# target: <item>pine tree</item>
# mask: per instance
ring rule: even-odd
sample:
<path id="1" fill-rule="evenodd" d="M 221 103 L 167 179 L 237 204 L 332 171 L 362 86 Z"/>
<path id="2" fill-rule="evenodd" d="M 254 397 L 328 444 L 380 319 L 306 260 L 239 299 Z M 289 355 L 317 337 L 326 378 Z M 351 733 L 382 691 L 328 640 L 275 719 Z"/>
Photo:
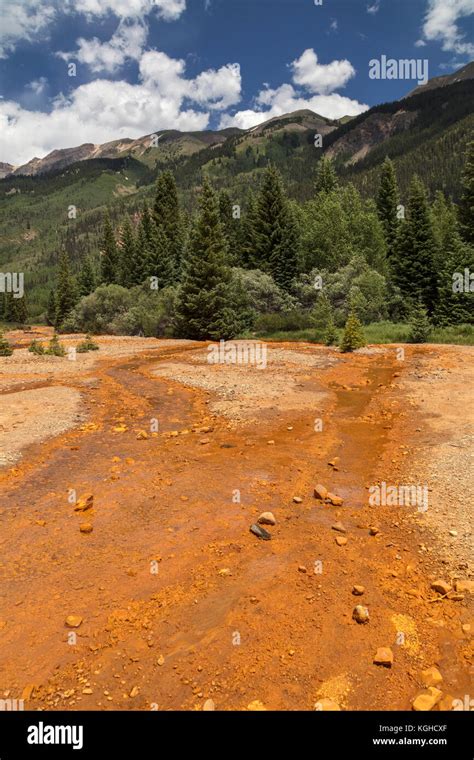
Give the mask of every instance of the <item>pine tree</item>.
<path id="1" fill-rule="evenodd" d="M 443 326 L 464 323 L 471 323 L 474 319 L 474 293 L 465 292 L 464 282 L 461 291 L 457 289 L 455 283 L 457 277 L 464 281 L 465 270 L 471 271 L 474 267 L 474 247 L 467 244 L 461 237 L 456 212 L 452 205 L 445 203 L 444 210 L 440 198 L 437 198 L 436 209 L 438 246 L 440 251 L 437 264 L 438 280 L 438 297 L 433 316 L 434 323 Z"/>
<path id="2" fill-rule="evenodd" d="M 127 214 L 121 227 L 120 238 L 120 261 L 119 268 L 120 274 L 119 278 L 121 286 L 129 287 L 135 284 L 132 270 L 135 266 L 136 249 L 137 243 L 133 227 L 129 216 Z"/>
<path id="3" fill-rule="evenodd" d="M 340 346 L 341 352 L 351 352 L 366 345 L 366 342 L 361 323 L 355 314 L 352 311 L 349 315 L 345 325 L 344 331 Z"/>
<path id="4" fill-rule="evenodd" d="M 382 168 L 379 191 L 377 198 L 377 209 L 379 218 L 383 226 L 387 247 L 387 254 L 389 258 L 393 255 L 399 224 L 398 216 L 399 192 L 395 168 L 393 163 L 387 156 L 382 166 Z"/>
<path id="5" fill-rule="evenodd" d="M 159 290 L 172 284 L 175 278 L 174 262 L 171 256 L 169 240 L 162 226 L 153 225 L 151 232 L 151 238 L 149 242 L 148 251 L 147 271 L 148 277 L 156 277 L 158 281 Z"/>
<path id="6" fill-rule="evenodd" d="M 421 301 L 420 301 L 414 306 L 410 323 L 410 332 L 408 341 L 412 343 L 424 343 L 428 340 L 431 330 L 431 326 L 428 317 L 427 311 Z"/>
<path id="7" fill-rule="evenodd" d="M 298 266 L 299 238 L 295 219 L 284 190 L 281 176 L 279 172 L 273 165 L 267 169 L 257 201 L 254 229 L 255 243 L 255 260 L 258 267 L 270 273 L 278 285 L 284 289 L 288 290 L 297 273 Z"/>
<path id="8" fill-rule="evenodd" d="M 310 316 L 311 323 L 315 330 L 317 339 L 322 339 L 325 335 L 332 317 L 332 309 L 331 304 L 325 293 L 321 292 L 318 297 Z"/>
<path id="9" fill-rule="evenodd" d="M 119 258 L 117 246 L 109 214 L 107 214 L 104 221 L 101 244 L 100 243 L 101 261 L 101 283 L 106 284 L 116 283 L 119 277 L 118 267 L 119 263 Z"/>
<path id="10" fill-rule="evenodd" d="M 337 344 L 338 334 L 334 322 L 332 315 L 329 318 L 325 332 L 323 338 L 323 340 L 326 346 L 331 346 Z"/>
<path id="11" fill-rule="evenodd" d="M 88 295 L 94 291 L 96 286 L 96 281 L 94 269 L 91 257 L 87 254 L 83 261 L 79 276 L 78 289 L 78 293 L 81 298 Z"/>
<path id="12" fill-rule="evenodd" d="M 25 294 L 20 298 L 15 298 L 14 293 L 5 293 L 4 300 L 4 318 L 7 322 L 19 325 L 24 325 L 28 319 L 28 313 Z"/>
<path id="13" fill-rule="evenodd" d="M 0 357 L 5 357 L 10 356 L 14 353 L 8 341 L 5 337 L 2 331 L 0 329 Z"/>
<path id="14" fill-rule="evenodd" d="M 229 193 L 225 190 L 221 190 L 219 194 L 219 207 L 220 219 L 226 239 L 229 256 L 229 263 L 234 266 L 239 266 L 240 262 L 239 239 L 239 229 L 240 221 L 234 218 L 234 207 Z"/>
<path id="15" fill-rule="evenodd" d="M 136 241 L 134 248 L 134 254 L 129 266 L 129 273 L 128 277 L 130 286 L 137 285 L 144 282 L 148 275 L 149 262 L 151 258 L 151 249 L 150 240 L 147 233 L 146 224 L 141 220 L 138 227 L 138 231 Z"/>
<path id="16" fill-rule="evenodd" d="M 246 207 L 242 215 L 241 225 L 240 250 L 239 260 L 243 267 L 249 269 L 258 268 L 255 259 L 256 244 L 255 233 L 256 205 L 256 200 L 253 191 L 248 192 Z"/>
<path id="17" fill-rule="evenodd" d="M 437 298 L 437 285 L 436 262 L 437 254 L 435 237 L 424 185 L 415 174 L 411 182 L 407 210 L 407 219 L 401 224 L 391 262 L 395 282 L 409 303 L 421 300 L 430 314 L 433 312 Z"/>
<path id="18" fill-rule="evenodd" d="M 230 338 L 239 332 L 241 323 L 241 311 L 237 303 L 232 285 L 230 269 L 227 264 L 227 256 L 226 243 L 219 216 L 219 210 L 217 198 L 209 183 L 204 181 L 199 214 L 190 237 L 183 278 L 177 309 L 177 330 L 181 336 L 198 340 Z"/>
<path id="19" fill-rule="evenodd" d="M 339 185 L 338 179 L 334 167 L 332 159 L 324 155 L 317 164 L 314 183 L 314 190 L 316 194 L 322 192 L 329 193 L 338 189 Z"/>
<path id="20" fill-rule="evenodd" d="M 474 245 L 474 140 L 468 143 L 466 153 L 465 166 L 462 178 L 462 186 L 463 190 L 459 210 L 459 216 L 463 238 L 469 244 Z"/>
<path id="21" fill-rule="evenodd" d="M 67 253 L 62 253 L 59 260 L 59 266 L 57 279 L 56 296 L 56 305 L 55 324 L 56 330 L 60 328 L 66 318 L 72 310 L 76 302 L 76 288 L 74 280 L 70 273 L 69 260 Z"/>
<path id="22" fill-rule="evenodd" d="M 49 326 L 54 326 L 56 319 L 56 297 L 55 290 L 51 289 L 49 294 L 46 315 L 46 321 Z"/>
<path id="23" fill-rule="evenodd" d="M 184 240 L 183 228 L 176 184 L 174 176 L 169 170 L 162 173 L 157 180 L 155 197 L 153 209 L 153 217 L 155 222 L 158 227 L 162 227 L 169 241 L 169 253 L 173 266 L 175 280 L 179 278 L 181 271 Z"/>

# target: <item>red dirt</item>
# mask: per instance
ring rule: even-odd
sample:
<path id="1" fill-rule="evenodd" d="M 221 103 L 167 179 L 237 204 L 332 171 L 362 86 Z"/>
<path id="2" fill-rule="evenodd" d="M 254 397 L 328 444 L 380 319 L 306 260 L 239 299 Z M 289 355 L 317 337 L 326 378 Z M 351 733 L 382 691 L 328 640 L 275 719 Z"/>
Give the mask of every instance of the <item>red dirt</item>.
<path id="1" fill-rule="evenodd" d="M 85 387 L 83 373 L 78 381 L 90 424 L 28 449 L 19 465 L 0 474 L 0 693 L 19 698 L 29 684 L 35 687 L 26 709 L 201 709 L 205 700 L 212 697 L 217 709 L 243 709 L 258 699 L 270 710 L 313 709 L 320 696 L 333 698 L 343 709 L 408 709 L 421 688 L 420 671 L 436 664 L 444 675 L 443 692 L 462 699 L 468 693 L 472 644 L 460 625 L 469 621 L 469 600 L 440 600 L 430 586 L 433 577 L 447 574 L 437 562 L 436 541 L 407 507 L 368 507 L 367 487 L 379 481 L 401 483 L 414 429 L 425 424 L 420 408 L 410 406 L 396 376 L 407 374 L 416 358 L 433 350 L 408 348 L 404 365 L 397 362 L 394 350 L 340 357 L 335 365 L 305 368 L 298 385 L 318 399 L 317 408 L 265 411 L 258 424 L 236 426 L 210 410 L 211 393 L 154 376 L 157 363 L 171 359 L 186 363 L 201 346 L 161 347 L 145 355 L 100 361 L 89 374 L 97 380 Z M 275 513 L 272 541 L 259 541 L 248 529 L 262 511 Z M 343 506 L 335 508 L 313 499 L 313 487 L 319 482 L 344 498 Z M 68 490 L 94 494 L 93 512 L 77 513 L 68 499 Z M 378 647 L 392 647 L 394 666 L 389 669 L 372 664 Z M 79 615 L 84 621 L 76 630 L 77 643 L 68 643 L 67 615 Z M 370 623 L 360 626 L 351 617 L 356 603 L 369 607 Z M 158 418 L 161 432 L 137 441 L 137 431 L 148 430 L 151 418 Z M 348 545 L 337 546 L 333 523 L 344 522 Z M 362 598 L 351 595 L 354 583 L 366 587 Z M 86 535 L 78 530 L 82 522 L 92 522 L 93 532 Z M 304 346 L 305 351 L 320 357 L 327 349 Z M 314 418 L 323 419 L 323 432 L 314 432 Z M 327 464 L 334 456 L 341 457 L 337 470 Z M 375 537 L 368 533 L 372 524 L 381 530 Z M 432 549 L 429 554 L 419 550 L 421 542 Z M 158 574 L 151 572 L 153 559 L 158 562 Z M 240 504 L 232 497 L 237 488 L 241 494 Z M 302 348 L 285 344 L 288 352 Z"/>

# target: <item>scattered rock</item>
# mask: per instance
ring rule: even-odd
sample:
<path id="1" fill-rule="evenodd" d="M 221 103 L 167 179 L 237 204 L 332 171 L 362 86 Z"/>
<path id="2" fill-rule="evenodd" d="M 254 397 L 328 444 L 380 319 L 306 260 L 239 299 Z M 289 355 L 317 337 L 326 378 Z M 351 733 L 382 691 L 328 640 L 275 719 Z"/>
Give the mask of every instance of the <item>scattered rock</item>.
<path id="1" fill-rule="evenodd" d="M 458 533 L 456 530 L 450 530 L 449 533 L 449 535 L 453 537 L 457 537 Z"/>
<path id="2" fill-rule="evenodd" d="M 221 576 L 225 577 L 226 576 L 230 576 L 231 574 L 231 570 L 228 568 L 223 568 L 218 571 L 218 575 Z"/>
<path id="3" fill-rule="evenodd" d="M 355 621 L 360 624 L 364 624 L 369 622 L 369 612 L 366 606 L 358 605 L 354 608 L 352 616 Z"/>
<path id="4" fill-rule="evenodd" d="M 340 461 L 340 457 L 334 457 L 333 459 L 328 462 L 328 465 L 336 469 L 337 469 L 338 465 Z"/>
<path id="5" fill-rule="evenodd" d="M 21 699 L 25 701 L 29 701 L 33 696 L 36 688 L 35 684 L 31 683 L 25 686 L 23 690 L 21 695 Z"/>
<path id="6" fill-rule="evenodd" d="M 137 435 L 136 438 L 138 440 L 145 440 L 149 438 L 149 436 L 147 432 L 143 430 L 140 430 Z"/>
<path id="7" fill-rule="evenodd" d="M 250 528 L 250 532 L 251 532 L 259 538 L 266 541 L 271 540 L 271 535 L 263 528 L 256 524 L 253 524 Z"/>
<path id="8" fill-rule="evenodd" d="M 328 492 L 326 488 L 323 485 L 319 484 L 314 488 L 314 497 L 321 500 L 325 500 L 327 498 Z"/>
<path id="9" fill-rule="evenodd" d="M 451 585 L 447 582 L 443 580 L 435 580 L 431 585 L 431 589 L 437 592 L 442 595 L 448 594 L 452 589 Z"/>
<path id="10" fill-rule="evenodd" d="M 437 705 L 440 711 L 449 711 L 453 710 L 454 697 L 449 694 L 445 694 L 440 700 Z"/>
<path id="11" fill-rule="evenodd" d="M 139 688 L 138 686 L 134 686 L 131 690 L 129 694 L 130 698 L 132 698 L 136 697 L 139 693 Z"/>
<path id="12" fill-rule="evenodd" d="M 298 572 L 303 573 L 303 574 L 307 573 L 307 568 L 305 566 L 301 565 L 299 565 L 298 568 Z"/>
<path id="13" fill-rule="evenodd" d="M 433 666 L 421 672 L 421 680 L 424 686 L 428 687 L 432 687 L 437 686 L 444 680 L 440 672 L 436 667 Z"/>
<path id="14" fill-rule="evenodd" d="M 160 654 L 157 660 L 157 663 L 160 667 L 164 665 L 165 661 L 164 655 Z"/>
<path id="15" fill-rule="evenodd" d="M 342 498 L 329 492 L 328 492 L 326 497 L 326 501 L 330 503 L 334 506 L 342 506 L 343 502 Z"/>
<path id="16" fill-rule="evenodd" d="M 318 700 L 315 704 L 315 709 L 318 711 L 341 711 L 341 709 L 337 703 L 332 700 L 328 698 L 323 698 Z"/>
<path id="17" fill-rule="evenodd" d="M 457 592 L 462 593 L 467 593 L 471 594 L 474 593 L 474 580 L 455 580 L 455 588 Z"/>
<path id="18" fill-rule="evenodd" d="M 434 687 L 430 687 L 427 691 L 419 693 L 414 700 L 412 704 L 413 710 L 418 711 L 431 711 L 442 698 L 442 692 Z"/>
<path id="19" fill-rule="evenodd" d="M 369 529 L 369 535 L 374 536 L 375 536 L 380 532 L 379 528 L 375 527 L 376 526 L 371 526 Z"/>
<path id="20" fill-rule="evenodd" d="M 388 647 L 382 647 L 378 648 L 373 660 L 374 664 L 389 668 L 391 668 L 394 660 L 393 651 Z"/>
<path id="21" fill-rule="evenodd" d="M 332 530 L 345 534 L 346 533 L 346 529 L 342 523 L 343 522 L 338 522 L 332 525 Z"/>
<path id="22" fill-rule="evenodd" d="M 76 503 L 74 507 L 74 511 L 85 511 L 93 507 L 94 497 L 92 493 L 88 493 L 81 497 Z"/>
<path id="23" fill-rule="evenodd" d="M 272 512 L 263 512 L 258 519 L 258 523 L 261 524 L 268 525 L 272 525 L 272 526 L 276 525 L 276 520 Z"/>
<path id="24" fill-rule="evenodd" d="M 301 504 L 303 501 L 304 500 L 300 497 L 296 496 L 293 497 L 293 502 L 297 504 Z"/>
<path id="25" fill-rule="evenodd" d="M 250 711 L 266 711 L 266 708 L 260 700 L 253 700 L 246 708 Z"/>
<path id="26" fill-rule="evenodd" d="M 36 524 L 42 527 L 46 526 L 46 521 L 41 519 L 37 520 L 36 519 Z"/>
<path id="27" fill-rule="evenodd" d="M 215 711 L 215 704 L 213 700 L 209 699 L 204 702 L 203 707 L 203 711 Z"/>
<path id="28" fill-rule="evenodd" d="M 365 590 L 364 586 L 360 585 L 354 585 L 352 590 L 352 594 L 356 596 L 361 596 L 364 594 Z"/>
<path id="29" fill-rule="evenodd" d="M 339 546 L 343 546 L 347 545 L 348 541 L 348 540 L 346 537 L 342 536 L 337 536 L 335 540 L 336 544 Z"/>
<path id="30" fill-rule="evenodd" d="M 75 615 L 70 615 L 66 618 L 65 622 L 65 625 L 70 628 L 78 628 L 82 623 L 83 622 L 83 618 L 79 616 Z"/>
<path id="31" fill-rule="evenodd" d="M 90 523 L 82 523 L 79 528 L 81 533 L 90 534 L 93 530 L 93 525 Z"/>
<path id="32" fill-rule="evenodd" d="M 204 439 L 200 439 L 199 442 L 200 445 L 206 445 L 210 443 L 210 439 L 208 438 L 202 438 Z"/>

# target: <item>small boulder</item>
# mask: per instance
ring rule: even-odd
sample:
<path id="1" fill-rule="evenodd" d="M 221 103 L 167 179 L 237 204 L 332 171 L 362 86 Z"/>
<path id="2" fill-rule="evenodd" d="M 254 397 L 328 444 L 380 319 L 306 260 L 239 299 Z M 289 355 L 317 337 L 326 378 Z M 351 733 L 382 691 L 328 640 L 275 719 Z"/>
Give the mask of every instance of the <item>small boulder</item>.
<path id="1" fill-rule="evenodd" d="M 272 512 L 263 512 L 258 519 L 258 523 L 260 524 L 267 525 L 272 525 L 272 526 L 276 525 L 276 520 Z"/>
<path id="2" fill-rule="evenodd" d="M 431 711 L 442 698 L 442 692 L 434 687 L 430 687 L 427 691 L 419 693 L 415 698 L 412 704 L 413 710 L 418 711 Z"/>
<path id="3" fill-rule="evenodd" d="M 424 686 L 429 687 L 434 687 L 439 685 L 443 680 L 443 678 L 440 672 L 436 667 L 433 666 L 421 672 L 421 680 Z"/>
<path id="4" fill-rule="evenodd" d="M 348 541 L 348 539 L 344 536 L 337 536 L 335 540 L 335 541 L 338 546 L 343 546 L 347 545 Z"/>
<path id="5" fill-rule="evenodd" d="M 320 711 L 341 711 L 340 707 L 337 703 L 332 700 L 328 698 L 323 698 L 318 700 L 315 704 L 315 710 Z"/>
<path id="6" fill-rule="evenodd" d="M 93 530 L 93 525 L 90 523 L 82 523 L 79 528 L 81 533 L 88 534 L 90 534 Z"/>
<path id="7" fill-rule="evenodd" d="M 323 485 L 319 484 L 314 488 L 314 497 L 318 499 L 323 501 L 327 498 L 328 494 L 328 491 Z"/>
<path id="8" fill-rule="evenodd" d="M 326 500 L 334 506 L 342 506 L 343 502 L 342 498 L 336 495 L 329 492 L 328 491 L 326 498 Z"/>
<path id="9" fill-rule="evenodd" d="M 304 500 L 300 497 L 296 496 L 293 497 L 293 502 L 297 504 L 301 504 L 303 501 Z"/>
<path id="10" fill-rule="evenodd" d="M 260 700 L 253 700 L 252 702 L 248 704 L 247 709 L 250 711 L 266 711 L 267 708 L 266 708 Z"/>
<path id="11" fill-rule="evenodd" d="M 342 523 L 343 522 L 338 522 L 332 525 L 332 530 L 336 531 L 337 532 L 345 534 L 346 533 L 346 529 Z"/>
<path id="12" fill-rule="evenodd" d="M 369 611 L 366 607 L 361 605 L 358 605 L 354 608 L 352 616 L 355 621 L 360 624 L 364 624 L 369 622 Z"/>
<path id="13" fill-rule="evenodd" d="M 365 591 L 365 587 L 361 585 L 354 585 L 352 590 L 352 594 L 356 596 L 361 596 L 363 595 Z"/>
<path id="14" fill-rule="evenodd" d="M 457 592 L 462 593 L 467 593 L 471 594 L 474 593 L 474 580 L 455 580 L 455 588 Z"/>
<path id="15" fill-rule="evenodd" d="M 440 579 L 435 581 L 431 585 L 431 589 L 437 592 L 442 595 L 448 594 L 452 589 L 451 585 L 446 581 Z"/>
<path id="16" fill-rule="evenodd" d="M 258 538 L 266 541 L 271 540 L 271 535 L 263 528 L 256 524 L 252 524 L 250 528 L 250 532 L 252 532 Z"/>
<path id="17" fill-rule="evenodd" d="M 374 664 L 389 668 L 391 668 L 393 663 L 394 659 L 393 651 L 388 647 L 381 647 L 378 648 L 373 660 Z"/>
<path id="18" fill-rule="evenodd" d="M 78 628 L 82 623 L 83 622 L 83 618 L 79 616 L 75 615 L 70 615 L 66 618 L 65 622 L 65 625 L 70 628 Z"/>
<path id="19" fill-rule="evenodd" d="M 212 699 L 208 699 L 204 702 L 203 707 L 203 711 L 215 711 L 215 704 L 213 700 Z"/>

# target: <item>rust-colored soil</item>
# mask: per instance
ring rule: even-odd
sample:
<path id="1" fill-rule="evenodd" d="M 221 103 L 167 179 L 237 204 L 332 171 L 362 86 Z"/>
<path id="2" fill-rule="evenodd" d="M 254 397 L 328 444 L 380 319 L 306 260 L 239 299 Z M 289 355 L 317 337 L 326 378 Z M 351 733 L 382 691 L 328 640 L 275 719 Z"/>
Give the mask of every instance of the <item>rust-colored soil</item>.
<path id="1" fill-rule="evenodd" d="M 429 587 L 436 577 L 454 582 L 470 578 L 471 545 L 462 526 L 461 556 L 450 551 L 452 520 L 446 526 L 446 541 L 424 515 L 409 507 L 368 506 L 368 488 L 374 483 L 414 483 L 442 442 L 432 419 L 436 412 L 436 384 L 429 385 L 430 412 L 413 391 L 413 371 L 422 361 L 427 381 L 439 366 L 448 366 L 453 380 L 462 384 L 473 349 L 407 348 L 405 362 L 399 362 L 392 346 L 346 356 L 314 345 L 279 345 L 269 350 L 268 368 L 207 366 L 205 345 L 152 342 L 145 353 L 131 343 L 131 356 L 97 356 L 77 374 L 52 374 L 34 387 L 67 386 L 81 392 L 81 421 L 67 432 L 28 447 L 16 465 L 0 470 L 0 696 L 27 697 L 27 709 L 201 709 L 208 698 L 221 710 L 245 709 L 258 699 L 268 710 L 312 710 L 323 696 L 332 699 L 344 709 L 408 709 L 422 686 L 419 673 L 434 664 L 443 674 L 442 693 L 461 700 L 471 692 L 472 617 L 468 592 L 443 599 Z M 272 511 L 277 521 L 270 541 L 260 541 L 248 531 L 262 511 Z M 326 505 L 312 497 L 317 482 L 345 499 L 341 507 Z M 391 669 L 372 664 L 377 648 L 390 646 L 395 657 Z M 72 495 L 93 494 L 93 509 L 75 510 Z M 357 603 L 369 607 L 370 621 L 362 626 L 351 617 Z M 347 544 L 339 547 L 333 524 L 343 522 Z M 7 389 L 20 391 L 22 379 L 9 371 Z M 451 494 L 454 503 L 473 502 L 463 490 Z M 67 628 L 64 621 L 71 614 L 83 619 L 78 628 Z M 365 586 L 364 596 L 353 596 L 353 585 Z M 84 522 L 93 525 L 92 533 L 79 532 Z M 465 407 L 459 409 L 459 424 L 466 424 Z M 337 469 L 327 463 L 339 456 Z"/>

